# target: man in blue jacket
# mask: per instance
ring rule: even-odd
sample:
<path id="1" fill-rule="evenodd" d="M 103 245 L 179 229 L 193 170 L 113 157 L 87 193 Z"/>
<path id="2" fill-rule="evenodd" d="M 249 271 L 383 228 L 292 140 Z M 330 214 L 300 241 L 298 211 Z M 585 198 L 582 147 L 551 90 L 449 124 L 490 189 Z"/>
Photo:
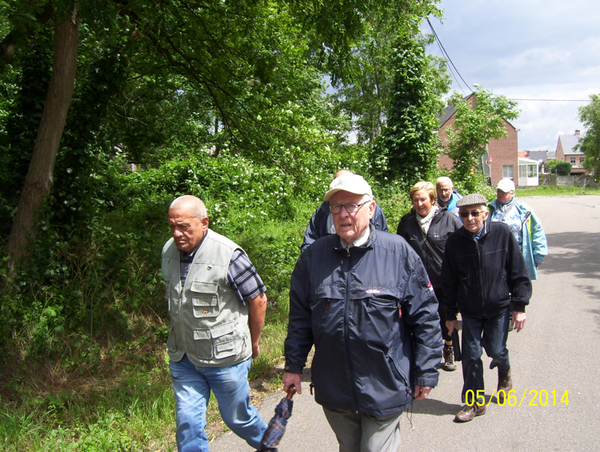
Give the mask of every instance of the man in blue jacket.
<path id="1" fill-rule="evenodd" d="M 444 298 L 441 303 L 450 335 L 458 327 L 457 312 L 462 314 L 462 361 L 463 377 L 462 402 L 466 404 L 455 417 L 455 422 L 466 422 L 485 413 L 486 409 L 482 355 L 482 346 L 492 360 L 490 368 L 498 367 L 497 401 L 503 404 L 512 388 L 511 366 L 506 342 L 510 322 L 518 333 L 524 326 L 526 321 L 525 307 L 529 302 L 532 293 L 531 284 L 525 263 L 517 242 L 506 224 L 486 221 L 489 213 L 486 208 L 487 200 L 482 194 L 470 194 L 458 201 L 459 213 L 464 225 L 447 239 L 442 270 L 442 284 L 444 291 Z"/>
<path id="2" fill-rule="evenodd" d="M 437 366 L 441 359 L 442 344 L 437 303 L 429 278 L 419 257 L 402 237 L 377 230 L 369 222 L 376 208 L 371 189 L 362 176 L 347 174 L 333 180 L 324 199 L 329 202 L 336 233 L 320 238 L 301 254 L 291 278 L 289 326 L 285 346 L 284 391 L 293 385 L 301 391 L 301 375 L 309 352 L 314 343 L 315 353 L 312 363 L 312 382 L 317 403 L 322 405 L 327 419 L 336 435 L 341 451 L 356 452 L 397 452 L 400 445 L 399 421 L 402 412 L 410 406 L 413 398 L 424 399 L 438 382 Z"/>
<path id="3" fill-rule="evenodd" d="M 335 234 L 335 228 L 333 224 L 332 215 L 329 209 L 330 201 L 324 201 L 317 209 L 312 216 L 306 229 L 303 242 L 301 246 L 301 253 L 316 240 L 328 234 Z M 374 225 L 376 229 L 387 232 L 388 230 L 386 219 L 382 209 L 379 205 L 375 203 L 375 211 L 370 221 Z M 348 170 L 339 170 L 333 178 L 337 178 L 345 174 L 353 174 Z"/>
<path id="4" fill-rule="evenodd" d="M 446 207 L 449 212 L 453 213 L 458 216 L 458 209 L 456 204 L 462 197 L 454 188 L 452 180 L 448 177 L 444 176 L 437 178 L 436 185 L 437 197 L 439 207 Z"/>

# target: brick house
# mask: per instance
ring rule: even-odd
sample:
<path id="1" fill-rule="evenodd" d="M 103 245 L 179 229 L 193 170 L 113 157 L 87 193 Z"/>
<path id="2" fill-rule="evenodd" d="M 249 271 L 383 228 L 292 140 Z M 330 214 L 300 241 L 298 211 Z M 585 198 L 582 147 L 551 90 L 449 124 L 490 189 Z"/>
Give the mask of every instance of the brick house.
<path id="1" fill-rule="evenodd" d="M 507 137 L 499 140 L 490 140 L 486 154 L 482 163 L 483 172 L 490 177 L 492 186 L 494 186 L 504 177 L 512 178 L 515 182 L 518 186 L 518 169 L 519 165 L 518 158 L 518 132 L 516 128 L 504 119 L 504 126 L 507 133 Z M 454 124 L 456 110 L 452 105 L 448 105 L 444 114 L 440 119 L 440 126 L 438 133 L 444 147 L 448 141 L 448 135 L 446 129 Z M 444 154 L 439 156 L 438 165 L 439 169 L 446 168 L 451 169 L 454 161 Z M 472 92 L 466 99 L 473 103 L 476 95 Z"/>
<path id="2" fill-rule="evenodd" d="M 578 149 L 574 150 L 575 146 L 579 143 L 580 135 L 580 130 L 575 130 L 574 135 L 559 135 L 556 150 L 556 158 L 572 164 L 571 175 L 588 175 L 588 172 L 583 168 L 582 163 L 583 165 L 585 154 Z"/>

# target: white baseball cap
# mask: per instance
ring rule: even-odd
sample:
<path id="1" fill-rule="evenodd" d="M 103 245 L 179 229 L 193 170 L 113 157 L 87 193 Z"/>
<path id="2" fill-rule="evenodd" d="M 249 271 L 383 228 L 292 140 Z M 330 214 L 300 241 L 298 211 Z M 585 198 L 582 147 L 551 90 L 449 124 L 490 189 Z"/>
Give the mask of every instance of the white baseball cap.
<path id="1" fill-rule="evenodd" d="M 498 184 L 496 188 L 506 193 L 515 191 L 515 185 L 514 183 L 511 179 L 507 178 L 503 178 Z"/>
<path id="2" fill-rule="evenodd" d="M 333 195 L 339 191 L 346 191 L 355 194 L 367 195 L 373 197 L 372 191 L 370 186 L 361 175 L 346 173 L 332 181 L 328 190 L 324 197 L 324 201 L 330 201 Z"/>

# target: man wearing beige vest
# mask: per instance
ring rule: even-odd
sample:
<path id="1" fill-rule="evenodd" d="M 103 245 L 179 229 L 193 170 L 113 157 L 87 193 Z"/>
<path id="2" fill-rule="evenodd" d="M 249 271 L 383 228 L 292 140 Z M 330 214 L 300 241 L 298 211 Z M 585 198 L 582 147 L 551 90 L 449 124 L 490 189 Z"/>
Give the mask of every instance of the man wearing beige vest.
<path id="1" fill-rule="evenodd" d="M 223 420 L 232 431 L 245 440 L 252 448 L 258 448 L 267 426 L 254 407 L 250 405 L 249 387 L 247 377 L 252 358 L 259 356 L 259 339 L 264 323 L 267 301 L 264 284 L 244 251 L 232 241 L 209 229 L 209 219 L 203 202 L 197 197 L 187 195 L 174 199 L 167 215 L 173 237 L 164 245 L 162 253 L 162 270 L 165 281 L 171 324 L 167 343 L 176 404 L 177 445 L 179 452 L 197 451 L 208 452 L 205 414 L 211 391 L 215 394 Z"/>

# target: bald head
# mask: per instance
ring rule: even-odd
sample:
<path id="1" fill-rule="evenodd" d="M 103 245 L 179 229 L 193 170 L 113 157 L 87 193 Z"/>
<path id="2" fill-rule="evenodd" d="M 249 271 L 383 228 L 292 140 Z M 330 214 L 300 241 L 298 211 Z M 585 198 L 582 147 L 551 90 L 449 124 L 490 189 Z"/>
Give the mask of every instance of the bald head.
<path id="1" fill-rule="evenodd" d="M 202 200 L 192 195 L 184 195 L 175 199 L 171 204 L 168 211 L 189 210 L 193 216 L 199 219 L 206 217 L 206 208 Z"/>
<path id="2" fill-rule="evenodd" d="M 190 253 L 197 249 L 204 238 L 208 229 L 209 219 L 206 215 L 206 209 L 204 204 L 199 198 L 189 195 L 185 195 L 174 200 L 169 207 L 168 216 L 168 220 L 175 244 L 178 249 L 186 253 Z"/>

